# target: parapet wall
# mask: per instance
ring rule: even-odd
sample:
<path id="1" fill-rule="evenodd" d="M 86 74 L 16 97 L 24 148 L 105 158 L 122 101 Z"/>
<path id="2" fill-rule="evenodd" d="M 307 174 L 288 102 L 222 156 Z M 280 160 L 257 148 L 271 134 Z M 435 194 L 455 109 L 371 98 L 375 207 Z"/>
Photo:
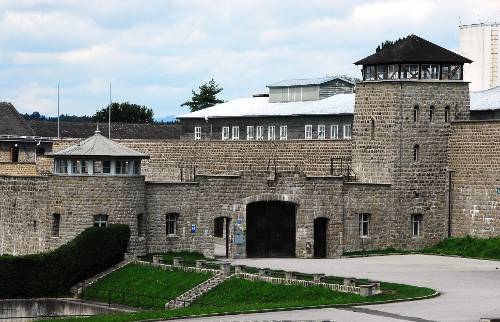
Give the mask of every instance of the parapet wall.
<path id="1" fill-rule="evenodd" d="M 500 121 L 471 121 L 453 123 L 449 144 L 450 148 L 449 161 L 450 170 L 454 171 L 452 179 L 452 235 L 457 236 L 470 235 L 480 237 L 491 237 L 500 235 Z"/>
<path id="2" fill-rule="evenodd" d="M 24 176 L 37 176 L 37 168 L 36 163 L 32 162 L 16 162 L 18 163 L 10 162 L 4 162 L 0 161 L 0 175 Z"/>

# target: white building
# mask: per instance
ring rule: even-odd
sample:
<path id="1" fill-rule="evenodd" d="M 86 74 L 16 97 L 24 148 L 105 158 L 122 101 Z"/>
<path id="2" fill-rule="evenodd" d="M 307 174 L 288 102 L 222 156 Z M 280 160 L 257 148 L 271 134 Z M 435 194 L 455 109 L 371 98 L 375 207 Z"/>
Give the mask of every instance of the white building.
<path id="1" fill-rule="evenodd" d="M 464 74 L 465 80 L 471 82 L 470 87 L 470 91 L 482 91 L 500 85 L 500 58 L 499 54 L 500 50 L 499 34 L 500 28 L 500 23 L 482 23 L 478 24 L 464 25 L 460 26 L 460 54 L 474 61 L 472 64 L 466 64 L 464 67 Z"/>

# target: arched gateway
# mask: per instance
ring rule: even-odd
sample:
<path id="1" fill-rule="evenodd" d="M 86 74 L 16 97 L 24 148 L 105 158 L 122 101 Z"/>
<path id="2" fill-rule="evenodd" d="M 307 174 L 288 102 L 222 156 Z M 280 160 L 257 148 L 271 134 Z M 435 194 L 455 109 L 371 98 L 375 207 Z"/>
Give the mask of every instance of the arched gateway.
<path id="1" fill-rule="evenodd" d="M 294 203 L 281 201 L 260 201 L 248 204 L 246 208 L 246 219 L 247 223 L 246 232 L 246 249 L 247 257 L 295 257 L 296 207 Z"/>

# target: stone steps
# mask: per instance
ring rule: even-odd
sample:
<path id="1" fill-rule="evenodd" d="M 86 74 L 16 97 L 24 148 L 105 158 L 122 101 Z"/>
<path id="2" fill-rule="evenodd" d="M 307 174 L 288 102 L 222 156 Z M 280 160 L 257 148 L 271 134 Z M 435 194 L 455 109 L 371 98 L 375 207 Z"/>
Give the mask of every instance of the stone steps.
<path id="1" fill-rule="evenodd" d="M 175 299 L 170 301 L 165 304 L 165 309 L 172 309 L 189 306 L 192 302 L 218 285 L 230 277 L 221 273 L 216 275 L 204 282 L 198 285 L 179 296 Z"/>

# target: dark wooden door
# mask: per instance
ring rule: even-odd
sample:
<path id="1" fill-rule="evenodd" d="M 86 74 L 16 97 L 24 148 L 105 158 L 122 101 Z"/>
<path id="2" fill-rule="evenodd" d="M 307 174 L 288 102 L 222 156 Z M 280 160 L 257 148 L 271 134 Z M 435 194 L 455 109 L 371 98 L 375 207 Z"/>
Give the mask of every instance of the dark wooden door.
<path id="1" fill-rule="evenodd" d="M 314 257 L 319 258 L 326 258 L 326 248 L 327 232 L 327 228 L 328 218 L 316 218 L 314 221 Z"/>
<path id="2" fill-rule="evenodd" d="M 295 257 L 295 207 L 294 203 L 275 201 L 270 201 L 266 202 L 258 202 L 247 205 L 247 224 L 246 241 L 247 257 Z"/>

